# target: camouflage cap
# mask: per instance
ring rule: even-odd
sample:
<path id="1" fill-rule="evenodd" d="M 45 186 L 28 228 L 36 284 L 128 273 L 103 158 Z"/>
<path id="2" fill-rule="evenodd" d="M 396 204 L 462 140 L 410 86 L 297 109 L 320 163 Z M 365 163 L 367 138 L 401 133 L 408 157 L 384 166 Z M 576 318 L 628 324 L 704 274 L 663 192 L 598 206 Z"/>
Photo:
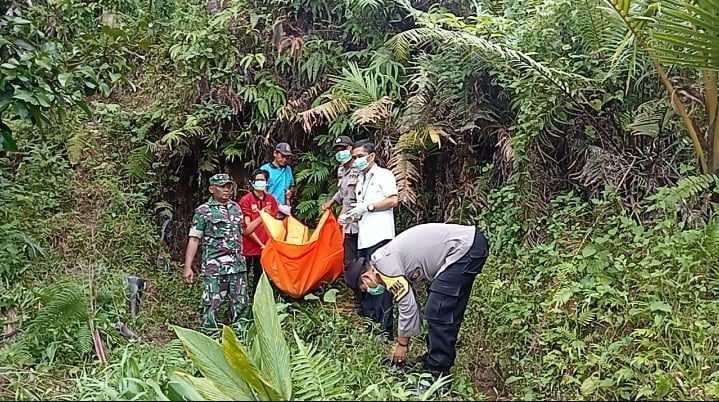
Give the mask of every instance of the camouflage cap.
<path id="1" fill-rule="evenodd" d="M 210 186 L 211 185 L 216 185 L 221 186 L 227 183 L 233 183 L 233 181 L 231 177 L 227 174 L 222 173 L 220 174 L 216 174 L 211 177 L 209 181 Z"/>

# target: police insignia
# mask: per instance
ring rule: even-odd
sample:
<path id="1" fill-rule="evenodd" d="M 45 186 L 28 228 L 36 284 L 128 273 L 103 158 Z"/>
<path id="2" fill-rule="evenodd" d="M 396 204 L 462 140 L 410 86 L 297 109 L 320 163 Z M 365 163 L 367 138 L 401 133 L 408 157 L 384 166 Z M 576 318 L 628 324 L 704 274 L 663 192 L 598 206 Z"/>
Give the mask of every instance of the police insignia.
<path id="1" fill-rule="evenodd" d="M 382 280 L 387 286 L 387 288 L 392 294 L 395 301 L 399 301 L 409 292 L 410 288 L 409 284 L 407 280 L 404 276 L 394 277 L 388 277 L 380 273 L 379 275 Z"/>

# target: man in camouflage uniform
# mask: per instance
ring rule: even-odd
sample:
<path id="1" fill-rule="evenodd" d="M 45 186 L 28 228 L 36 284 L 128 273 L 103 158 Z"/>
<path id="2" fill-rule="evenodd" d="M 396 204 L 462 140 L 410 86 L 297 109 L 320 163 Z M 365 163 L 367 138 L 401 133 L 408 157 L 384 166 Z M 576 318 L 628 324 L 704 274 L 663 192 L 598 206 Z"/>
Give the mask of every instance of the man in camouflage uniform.
<path id="1" fill-rule="evenodd" d="M 203 279 L 203 290 L 202 301 L 203 305 L 202 326 L 204 330 L 217 329 L 217 313 L 223 300 L 228 300 L 230 305 L 230 318 L 233 325 L 240 316 L 246 316 L 249 303 L 247 288 L 246 264 L 241 252 L 241 223 L 243 218 L 239 205 L 231 199 L 234 183 L 228 174 L 216 174 L 210 178 L 209 192 L 213 195 L 210 199 L 195 210 L 185 258 L 184 277 L 188 283 L 192 283 L 194 276 L 192 265 L 197 250 L 202 244 L 201 265 L 201 275 Z"/>

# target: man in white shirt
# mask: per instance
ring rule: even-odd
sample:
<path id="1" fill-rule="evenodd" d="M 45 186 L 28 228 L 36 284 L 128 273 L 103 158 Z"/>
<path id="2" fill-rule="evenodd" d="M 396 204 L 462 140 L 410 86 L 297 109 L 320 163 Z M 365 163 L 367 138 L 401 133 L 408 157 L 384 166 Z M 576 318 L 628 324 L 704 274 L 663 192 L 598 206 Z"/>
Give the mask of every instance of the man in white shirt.
<path id="1" fill-rule="evenodd" d="M 359 230 L 358 235 L 358 257 L 369 259 L 374 252 L 395 237 L 395 226 L 393 208 L 399 204 L 398 193 L 395 176 L 390 170 L 380 167 L 376 162 L 375 147 L 373 143 L 366 142 L 356 145 L 352 152 L 354 158 L 353 167 L 360 172 L 357 184 L 355 189 L 357 202 L 356 206 L 347 212 L 347 219 L 358 221 Z M 393 323 L 392 298 L 389 294 L 373 295 L 369 293 L 361 301 L 360 310 L 362 314 L 380 322 L 383 330 L 389 337 L 393 337 Z"/>

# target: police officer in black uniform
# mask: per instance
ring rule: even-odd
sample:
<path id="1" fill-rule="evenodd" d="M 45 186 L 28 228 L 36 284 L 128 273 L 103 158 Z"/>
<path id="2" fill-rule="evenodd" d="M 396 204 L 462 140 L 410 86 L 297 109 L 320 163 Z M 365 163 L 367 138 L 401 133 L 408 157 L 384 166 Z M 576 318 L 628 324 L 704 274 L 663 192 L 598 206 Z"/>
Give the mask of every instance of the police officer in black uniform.
<path id="1" fill-rule="evenodd" d="M 419 281 L 430 281 L 429 293 L 424 315 L 428 325 L 427 352 L 424 357 L 424 369 L 436 375 L 447 375 L 455 360 L 457 338 L 475 279 L 480 272 L 488 256 L 488 243 L 486 237 L 475 226 L 435 223 L 430 223 L 413 227 L 403 232 L 387 244 L 373 253 L 369 260 L 357 260 L 349 268 L 345 278 L 350 288 L 376 295 L 389 291 L 399 307 L 399 335 L 390 359 L 397 363 L 403 363 L 406 359 L 411 337 L 420 335 L 420 314 L 413 288 Z"/>

